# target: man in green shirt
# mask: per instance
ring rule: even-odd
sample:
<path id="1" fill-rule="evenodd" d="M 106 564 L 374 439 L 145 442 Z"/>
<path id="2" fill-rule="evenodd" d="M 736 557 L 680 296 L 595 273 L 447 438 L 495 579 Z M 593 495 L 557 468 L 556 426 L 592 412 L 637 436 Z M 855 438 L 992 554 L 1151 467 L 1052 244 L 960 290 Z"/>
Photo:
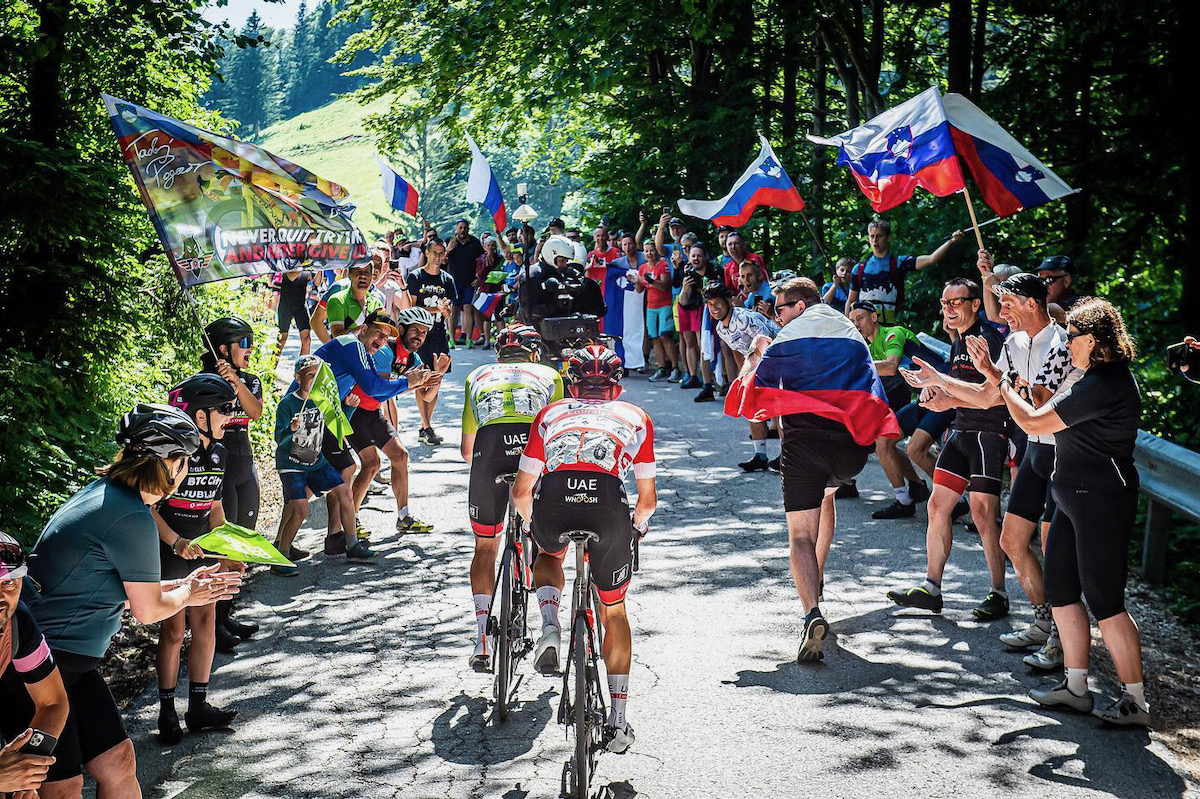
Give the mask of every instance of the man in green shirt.
<path id="1" fill-rule="evenodd" d="M 878 311 L 872 302 L 863 300 L 852 304 L 849 318 L 866 340 L 892 410 L 896 412 L 908 405 L 912 398 L 911 389 L 897 372 L 905 356 L 906 344 L 918 341 L 915 334 L 901 326 L 880 326 Z M 898 438 L 880 438 L 876 443 L 876 453 L 894 491 L 896 500 L 891 505 L 872 514 L 873 519 L 891 519 L 911 517 L 915 515 L 917 503 L 927 500 L 930 494 L 927 484 L 920 478 L 908 456 L 898 448 Z"/>
<path id="2" fill-rule="evenodd" d="M 349 272 L 350 285 L 330 296 L 326 302 L 326 316 L 333 339 L 362 325 L 368 315 L 374 311 L 382 308 L 383 300 L 372 291 L 373 269 L 373 261 L 350 267 Z"/>

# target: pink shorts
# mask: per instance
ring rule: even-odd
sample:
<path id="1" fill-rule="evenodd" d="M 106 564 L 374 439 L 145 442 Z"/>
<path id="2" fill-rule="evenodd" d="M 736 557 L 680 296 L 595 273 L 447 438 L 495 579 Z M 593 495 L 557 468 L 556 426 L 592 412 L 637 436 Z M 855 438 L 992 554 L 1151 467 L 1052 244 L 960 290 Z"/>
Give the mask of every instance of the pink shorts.
<path id="1" fill-rule="evenodd" d="M 692 309 L 677 307 L 680 332 L 699 332 L 701 325 L 703 313 L 703 307 Z"/>

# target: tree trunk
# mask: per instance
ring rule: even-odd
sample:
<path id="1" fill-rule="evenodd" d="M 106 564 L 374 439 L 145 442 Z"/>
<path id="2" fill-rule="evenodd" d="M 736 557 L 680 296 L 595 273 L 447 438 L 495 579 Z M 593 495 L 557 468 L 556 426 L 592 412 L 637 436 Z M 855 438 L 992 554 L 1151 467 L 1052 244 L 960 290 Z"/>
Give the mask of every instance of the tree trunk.
<path id="1" fill-rule="evenodd" d="M 948 0 L 948 39 L 947 54 L 949 91 L 965 95 L 970 95 L 971 79 L 971 27 L 972 17 L 970 0 Z"/>
<path id="2" fill-rule="evenodd" d="M 972 101 L 978 104 L 981 97 L 983 80 L 986 67 L 984 58 L 986 41 L 988 10 L 988 0 L 977 0 L 973 48 L 972 49 L 972 64 L 971 97 Z"/>

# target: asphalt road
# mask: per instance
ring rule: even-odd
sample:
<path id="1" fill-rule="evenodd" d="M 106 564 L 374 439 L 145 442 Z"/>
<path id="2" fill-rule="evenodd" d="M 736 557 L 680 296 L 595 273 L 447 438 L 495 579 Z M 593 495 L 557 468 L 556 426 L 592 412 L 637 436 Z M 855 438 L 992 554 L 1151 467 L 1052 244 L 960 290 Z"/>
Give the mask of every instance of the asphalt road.
<path id="1" fill-rule="evenodd" d="M 876 523 L 869 514 L 892 499 L 874 458 L 859 479 L 862 499 L 839 501 L 839 526 L 828 567 L 823 610 L 834 626 L 823 666 L 794 663 L 802 615 L 790 580 L 779 481 L 772 473 L 744 474 L 734 465 L 750 453 L 745 424 L 722 417 L 720 403 L 693 404 L 692 393 L 637 377 L 628 380 L 626 398 L 647 408 L 656 424 L 660 502 L 628 601 L 635 632 L 628 713 L 639 738 L 630 754 L 601 756 L 598 784 L 614 797 L 957 797 L 1176 797 L 1200 794 L 1162 745 L 1147 731 L 1105 729 L 1094 719 L 1043 711 L 1024 695 L 1043 681 L 996 641 L 997 634 L 1031 621 L 1027 609 L 991 626 L 974 621 L 969 612 L 988 587 L 981 547 L 960 525 L 946 578 L 946 609 L 940 618 L 897 610 L 884 591 L 919 580 L 924 568 L 924 518 Z M 156 699 L 149 691 L 129 718 L 148 797 L 555 797 L 567 751 L 565 731 L 553 721 L 560 683 L 526 670 L 515 711 L 502 729 L 490 724 L 491 678 L 468 669 L 474 624 L 467 570 L 472 548 L 466 506 L 467 471 L 457 450 L 462 378 L 487 354 L 459 350 L 435 421 L 447 443 L 435 449 L 416 445 L 416 408 L 402 400 L 404 438 L 412 452 L 412 508 L 437 528 L 429 535 L 398 537 L 391 495 L 372 495 L 365 516 L 380 557 L 366 566 L 320 555 L 324 515 L 320 503 L 297 541 L 316 553 L 295 578 L 257 576 L 242 602 L 241 614 L 261 620 L 262 632 L 233 658 L 219 656 L 209 697 L 242 712 L 233 732 L 186 736 L 181 745 L 163 749 L 155 740 Z"/>

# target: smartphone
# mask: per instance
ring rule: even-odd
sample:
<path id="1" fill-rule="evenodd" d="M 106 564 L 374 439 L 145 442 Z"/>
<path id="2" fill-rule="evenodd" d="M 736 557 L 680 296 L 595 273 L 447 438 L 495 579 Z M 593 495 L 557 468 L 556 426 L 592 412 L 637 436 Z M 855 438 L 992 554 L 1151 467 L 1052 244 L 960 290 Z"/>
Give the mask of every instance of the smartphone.
<path id="1" fill-rule="evenodd" d="M 1170 346 L 1166 349 L 1167 361 L 1167 368 L 1173 372 L 1179 372 L 1183 366 L 1187 366 L 1190 370 L 1200 367 L 1200 351 L 1194 350 L 1185 341 Z"/>
<path id="2" fill-rule="evenodd" d="M 662 213 L 665 215 L 671 214 L 672 210 L 670 206 L 664 206 L 662 209 Z"/>
<path id="3" fill-rule="evenodd" d="M 31 737 L 22 747 L 18 753 L 25 754 L 43 756 L 48 756 L 52 755 L 58 740 L 55 736 L 34 728 Z"/>

